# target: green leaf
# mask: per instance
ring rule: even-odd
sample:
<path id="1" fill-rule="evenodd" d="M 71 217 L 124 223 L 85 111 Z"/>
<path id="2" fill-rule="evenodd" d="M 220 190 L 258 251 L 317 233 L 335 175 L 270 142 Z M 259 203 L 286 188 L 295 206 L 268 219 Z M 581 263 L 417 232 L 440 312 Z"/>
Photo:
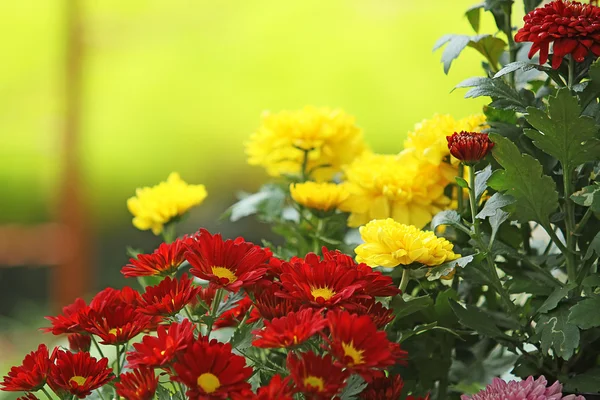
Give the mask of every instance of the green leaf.
<path id="1" fill-rule="evenodd" d="M 561 300 L 567 296 L 571 290 L 572 290 L 578 285 L 572 282 L 567 285 L 563 287 L 558 288 L 553 291 L 542 305 L 537 311 L 539 313 L 546 313 L 556 308 Z"/>
<path id="2" fill-rule="evenodd" d="M 576 192 L 571 195 L 571 199 L 577 204 L 587 207 L 591 208 L 593 212 L 600 212 L 600 183 L 595 184 L 590 186 L 587 186 Z"/>
<path id="3" fill-rule="evenodd" d="M 358 399 L 358 395 L 362 392 L 367 385 L 363 378 L 355 374 L 350 376 L 346 382 L 346 385 L 343 390 L 341 396 L 341 400 L 353 400 Z"/>
<path id="4" fill-rule="evenodd" d="M 468 233 L 469 231 L 462 223 L 461 217 L 456 211 L 452 210 L 446 210 L 436 214 L 432 219 L 430 223 L 430 227 L 432 231 L 435 231 L 438 226 L 447 225 L 453 226 L 459 229 Z"/>
<path id="5" fill-rule="evenodd" d="M 460 54 L 467 46 L 471 40 L 470 36 L 462 35 L 456 35 L 450 34 L 442 37 L 434 46 L 433 50 L 436 50 L 446 44 L 446 46 L 442 54 L 441 60 L 444 65 L 444 73 L 448 74 L 449 70 L 454 59 L 456 59 Z"/>
<path id="6" fill-rule="evenodd" d="M 467 46 L 474 48 L 493 64 L 496 65 L 506 46 L 506 44 L 503 40 L 488 34 L 472 36 L 453 34 L 448 34 L 439 39 L 433 47 L 433 51 L 445 46 L 444 50 L 442 54 L 441 60 L 444 65 L 444 71 L 447 75 L 453 62 Z"/>
<path id="7" fill-rule="evenodd" d="M 516 71 L 521 71 L 526 72 L 535 69 L 549 73 L 553 72 L 552 68 L 542 66 L 538 64 L 525 61 L 516 61 L 506 65 L 496 73 L 493 77 L 495 79 Z"/>
<path id="8" fill-rule="evenodd" d="M 472 88 L 465 93 L 465 98 L 475 98 L 485 96 L 493 97 L 494 101 L 491 105 L 496 108 L 509 109 L 524 113 L 529 103 L 513 88 L 507 84 L 501 79 L 495 79 L 479 77 L 470 78 L 458 84 L 455 88 L 463 88 L 468 87 Z"/>
<path id="9" fill-rule="evenodd" d="M 468 189 L 469 188 L 469 184 L 468 183 L 464 178 L 460 177 L 456 176 L 458 177 L 455 177 L 455 180 L 458 186 L 462 188 Z"/>
<path id="10" fill-rule="evenodd" d="M 526 14 L 538 7 L 542 2 L 544 0 L 524 0 L 524 8 L 525 14 Z"/>
<path id="11" fill-rule="evenodd" d="M 395 296 L 390 303 L 390 307 L 397 319 L 399 319 L 415 313 L 427 308 L 433 304 L 433 299 L 429 296 L 423 296 L 414 298 L 406 302 L 401 296 Z"/>
<path id="12" fill-rule="evenodd" d="M 578 346 L 580 338 L 580 333 L 578 327 L 568 322 L 569 314 L 569 310 L 562 308 L 551 313 L 542 315 L 537 322 L 535 329 L 537 334 L 541 334 L 541 343 L 543 352 L 547 355 L 551 348 L 555 355 L 567 361 L 573 355 L 575 350 Z"/>
<path id="13" fill-rule="evenodd" d="M 459 299 L 457 293 L 454 289 L 450 288 L 440 293 L 439 293 L 436 299 L 434 307 L 438 321 L 445 325 L 449 325 L 453 324 L 456 320 L 456 318 L 449 303 L 450 299 L 455 300 Z"/>
<path id="14" fill-rule="evenodd" d="M 449 274 L 458 267 L 463 268 L 473 260 L 473 255 L 462 257 L 455 260 L 444 263 L 429 269 L 427 273 L 427 279 L 430 281 L 436 280 L 440 278 Z"/>
<path id="15" fill-rule="evenodd" d="M 595 367 L 581 374 L 579 374 L 565 382 L 565 388 L 564 390 L 573 392 L 586 393 L 598 393 L 600 389 L 600 367 Z"/>
<path id="16" fill-rule="evenodd" d="M 249 324 L 245 323 L 238 326 L 235 330 L 229 342 L 233 349 L 243 350 L 251 346 L 253 338 L 252 331 L 256 328 L 261 328 L 253 324 Z"/>
<path id="17" fill-rule="evenodd" d="M 480 21 L 481 9 L 483 8 L 483 4 L 484 3 L 473 6 L 466 11 L 465 15 L 474 31 L 478 34 L 480 26 Z"/>
<path id="18" fill-rule="evenodd" d="M 558 194 L 556 190 L 554 181 L 543 173 L 541 163 L 527 154 L 521 154 L 516 145 L 509 140 L 493 133 L 491 137 L 495 144 L 492 154 L 504 169 L 495 171 L 488 181 L 488 185 L 496 190 L 512 196 L 516 201 L 515 213 L 521 222 L 537 221 L 543 225 L 549 225 L 549 217 L 558 207 Z"/>
<path id="19" fill-rule="evenodd" d="M 502 208 L 514 203 L 515 199 L 511 196 L 505 195 L 501 193 L 495 193 L 485 202 L 484 206 L 480 212 L 475 216 L 479 219 L 484 219 L 496 215 L 498 211 L 502 211 Z"/>
<path id="20" fill-rule="evenodd" d="M 482 170 L 476 172 L 475 177 L 475 191 L 476 199 L 479 200 L 487 188 L 487 182 L 489 178 L 492 174 L 492 168 L 490 164 Z"/>
<path id="21" fill-rule="evenodd" d="M 475 37 L 478 40 L 471 40 L 468 44 L 469 47 L 473 48 L 483 55 L 492 65 L 497 66 L 500 58 L 504 52 L 507 44 L 501 39 L 497 37 L 490 35 L 482 35 Z"/>
<path id="22" fill-rule="evenodd" d="M 511 340 L 515 340 L 501 331 L 497 326 L 491 317 L 479 310 L 477 307 L 467 304 L 465 308 L 450 298 L 449 303 L 451 307 L 461 323 L 483 335 L 495 338 L 502 338 Z"/>
<path id="23" fill-rule="evenodd" d="M 524 133 L 533 140 L 534 145 L 546 153 L 558 159 L 565 169 L 571 169 L 583 163 L 600 159 L 600 141 L 595 136 L 598 130 L 593 119 L 589 117 L 581 115 L 581 109 L 576 98 L 570 94 L 570 89 L 559 89 L 556 96 L 550 96 L 548 100 L 548 115 L 543 111 L 533 107 L 527 108 L 526 120 L 536 129 L 525 129 Z"/>
<path id="24" fill-rule="evenodd" d="M 600 304 L 600 297 L 591 297 L 593 298 L 588 298 L 577 303 L 577 304 L 570 308 L 570 312 L 568 322 L 576 325 L 582 329 L 587 329 L 600 326 Z"/>
<path id="25" fill-rule="evenodd" d="M 486 11 L 489 11 L 495 8 L 500 8 L 504 5 L 508 5 L 512 4 L 514 0 L 485 0 L 484 5 Z"/>
<path id="26" fill-rule="evenodd" d="M 582 286 L 585 287 L 590 288 L 599 287 L 600 285 L 600 275 L 594 274 L 586 277 L 582 282 Z"/>
<path id="27" fill-rule="evenodd" d="M 584 257 L 584 261 L 586 261 L 592 258 L 595 252 L 597 256 L 600 256 L 600 232 L 598 232 L 588 247 L 588 248 Z"/>
<path id="28" fill-rule="evenodd" d="M 241 194 L 241 200 L 234 204 L 223 214 L 221 218 L 228 218 L 229 220 L 234 222 L 240 219 L 257 213 L 263 210 L 276 212 L 280 212 L 283 207 L 285 199 L 285 193 L 281 187 L 273 184 L 268 184 L 262 186 L 258 193 L 250 194 Z"/>

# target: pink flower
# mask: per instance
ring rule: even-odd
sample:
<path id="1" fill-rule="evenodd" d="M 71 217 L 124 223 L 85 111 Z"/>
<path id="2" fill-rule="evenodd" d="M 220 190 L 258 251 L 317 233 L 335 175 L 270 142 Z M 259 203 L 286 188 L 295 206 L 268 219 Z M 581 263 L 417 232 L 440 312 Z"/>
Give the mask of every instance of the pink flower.
<path id="1" fill-rule="evenodd" d="M 506 382 L 498 378 L 494 378 L 493 382 L 480 392 L 472 396 L 462 395 L 460 400 L 586 400 L 583 396 L 572 395 L 562 396 L 562 386 L 558 381 L 548 387 L 548 383 L 543 375 L 536 380 L 531 376 L 524 381 L 514 381 Z"/>

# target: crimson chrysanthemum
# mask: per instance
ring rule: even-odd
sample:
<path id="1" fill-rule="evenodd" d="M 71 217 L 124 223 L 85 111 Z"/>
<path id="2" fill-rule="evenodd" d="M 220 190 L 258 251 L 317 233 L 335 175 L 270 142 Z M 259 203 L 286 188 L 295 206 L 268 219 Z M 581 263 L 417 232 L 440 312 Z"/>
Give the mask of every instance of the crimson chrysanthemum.
<path id="1" fill-rule="evenodd" d="M 25 356 L 21 366 L 12 367 L 8 374 L 0 384 L 2 390 L 7 391 L 35 391 L 43 387 L 46 381 L 49 371 L 51 363 L 48 350 L 45 344 L 40 344 L 37 350 L 33 351 Z"/>
<path id="2" fill-rule="evenodd" d="M 346 384 L 346 379 L 348 376 L 348 371 L 343 371 L 341 367 L 334 365 L 331 355 L 325 355 L 323 358 L 310 351 L 299 356 L 291 352 L 288 353 L 287 362 L 287 367 L 298 391 L 304 394 L 305 398 L 309 400 L 329 400 L 340 392 Z"/>
<path id="3" fill-rule="evenodd" d="M 98 336 L 102 339 L 101 344 L 116 345 L 126 343 L 142 332 L 149 328 L 153 325 L 153 317 L 140 313 L 136 307 L 132 306 L 121 306 L 113 309 L 105 308 L 101 311 L 91 310 L 86 315 L 81 317 L 81 323 L 87 332 Z"/>
<path id="4" fill-rule="evenodd" d="M 252 305 L 252 301 L 246 293 L 237 303 L 234 307 L 230 309 L 223 312 L 216 320 L 213 325 L 213 329 L 218 329 L 228 327 L 235 327 L 242 321 Z"/>
<path id="5" fill-rule="evenodd" d="M 55 316 L 46 316 L 45 318 L 51 322 L 52 327 L 48 328 L 42 328 L 42 331 L 46 332 L 50 332 L 57 335 L 68 333 L 81 333 L 85 332 L 79 324 L 79 317 L 82 312 L 86 312 L 89 308 L 85 301 L 78 297 L 73 304 L 63 307 L 61 315 Z"/>
<path id="6" fill-rule="evenodd" d="M 247 380 L 252 374 L 252 368 L 246 366 L 246 361 L 244 357 L 233 354 L 231 344 L 220 343 L 214 339 L 209 342 L 204 338 L 200 338 L 191 345 L 178 359 L 173 365 L 176 375 L 172 379 L 183 383 L 189 388 L 186 393 L 189 398 L 201 400 L 226 399 L 247 391 L 251 388 Z"/>
<path id="7" fill-rule="evenodd" d="M 255 294 L 254 306 L 262 318 L 266 320 L 270 320 L 288 315 L 291 312 L 298 311 L 300 308 L 300 303 L 294 299 L 280 297 L 275 294 L 284 290 L 279 282 L 275 282 L 262 291 Z"/>
<path id="8" fill-rule="evenodd" d="M 18 397 L 17 400 L 40 400 L 32 393 L 28 393 L 24 396 Z"/>
<path id="9" fill-rule="evenodd" d="M 75 333 L 69 335 L 68 338 L 69 345 L 69 349 L 74 352 L 82 352 L 89 351 L 91 344 L 91 335 L 87 334 L 79 334 Z"/>
<path id="10" fill-rule="evenodd" d="M 600 8 L 591 4 L 584 4 L 575 1 L 561 0 L 555 0 L 528 13 L 523 19 L 525 23 L 515 36 L 515 42 L 532 42 L 529 58 L 539 51 L 539 58 L 540 64 L 547 63 L 550 44 L 553 44 L 552 68 L 556 69 L 560 67 L 563 59 L 566 55 L 570 55 L 577 62 L 583 62 L 588 55 L 600 56 Z"/>
<path id="11" fill-rule="evenodd" d="M 355 303 L 360 306 L 356 308 L 353 312 L 359 315 L 365 315 L 369 316 L 374 323 L 377 329 L 382 329 L 395 318 L 392 310 L 385 307 L 383 305 L 381 302 L 377 302 L 374 298 L 368 299 L 361 299 Z"/>
<path id="12" fill-rule="evenodd" d="M 466 164 L 472 164 L 476 163 L 484 158 L 494 146 L 494 144 L 489 138 L 487 134 L 462 131 L 446 137 L 450 153 L 456 158 Z"/>
<path id="13" fill-rule="evenodd" d="M 134 371 L 121 374 L 119 382 L 115 384 L 117 394 L 127 400 L 150 400 L 154 397 L 158 384 L 158 376 L 155 374 L 153 369 L 143 368 L 134 370 Z"/>
<path id="14" fill-rule="evenodd" d="M 84 398 L 91 394 L 92 390 L 96 389 L 111 381 L 114 377 L 112 374 L 112 369 L 108 368 L 108 358 L 103 358 L 98 360 L 90 355 L 88 352 L 72 353 L 68 351 L 59 350 L 55 352 L 55 363 L 51 367 L 48 379 L 48 383 L 53 390 L 62 397 L 69 393 L 80 398 Z"/>
<path id="15" fill-rule="evenodd" d="M 327 339 L 330 351 L 337 359 L 340 365 L 361 374 L 368 374 L 373 369 L 381 369 L 394 364 L 395 360 L 391 350 L 391 345 L 384 331 L 379 331 L 369 316 L 361 316 L 345 312 L 328 312 L 327 319 L 330 335 Z"/>
<path id="16" fill-rule="evenodd" d="M 247 287 L 257 283 L 266 274 L 266 264 L 272 255 L 271 251 L 246 241 L 241 237 L 234 240 L 223 240 L 220 234 L 212 235 L 202 228 L 187 245 L 186 258 L 192 267 L 190 271 L 193 275 L 210 282 L 217 287 L 221 287 L 229 291 L 236 292 L 242 287 Z"/>
<path id="17" fill-rule="evenodd" d="M 353 295 L 364 287 L 362 281 L 358 279 L 358 271 L 350 269 L 331 260 L 320 260 L 318 256 L 310 252 L 303 261 L 286 263 L 282 266 L 283 272 L 280 276 L 283 290 L 276 294 L 282 297 L 299 301 L 307 305 L 318 308 L 327 307 L 351 307 L 352 305 L 349 301 Z"/>
<path id="18" fill-rule="evenodd" d="M 171 316 L 176 314 L 195 298 L 199 294 L 200 288 L 194 285 L 192 281 L 187 274 L 183 274 L 180 279 L 168 277 L 164 279 L 156 286 L 147 286 L 142 296 L 141 306 L 137 309 L 142 313 L 155 316 Z"/>
<path id="19" fill-rule="evenodd" d="M 295 346 L 304 342 L 317 333 L 323 330 L 327 323 L 319 310 L 309 308 L 296 312 L 292 312 L 285 316 L 280 318 L 276 318 L 270 321 L 264 320 L 264 328 L 253 331 L 253 335 L 257 338 L 252 342 L 253 346 L 264 348 L 282 348 Z"/>
<path id="20" fill-rule="evenodd" d="M 388 376 L 384 376 L 373 378 L 359 395 L 359 399 L 364 400 L 400 400 L 404 383 L 400 375 L 395 375 L 392 377 Z"/>
<path id="21" fill-rule="evenodd" d="M 584 396 L 568 395 L 563 397 L 562 392 L 562 385 L 557 381 L 549 387 L 544 375 L 534 380 L 534 376 L 529 376 L 525 381 L 514 381 L 506 382 L 499 378 L 494 378 L 493 382 L 480 392 L 471 396 L 465 395 L 461 396 L 461 400 L 585 400 Z"/>
<path id="22" fill-rule="evenodd" d="M 136 259 L 130 259 L 129 264 L 122 268 L 121 273 L 126 277 L 155 276 L 168 276 L 173 275 L 185 260 L 185 253 L 187 249 L 185 245 L 191 239 L 185 236 L 169 244 L 163 242 L 152 254 L 139 254 Z"/>
<path id="23" fill-rule="evenodd" d="M 255 394 L 250 391 L 240 393 L 232 396 L 232 400 L 293 400 L 294 391 L 290 385 L 291 377 L 282 378 L 278 373 L 272 377 L 268 385 L 260 387 Z"/>
<path id="24" fill-rule="evenodd" d="M 188 319 L 184 319 L 181 323 L 173 323 L 168 326 L 162 325 L 157 328 L 157 336 L 147 335 L 143 337 L 141 342 L 132 344 L 135 350 L 127 353 L 128 366 L 132 368 L 147 367 L 151 368 L 156 367 L 165 367 L 171 364 L 175 359 L 177 353 L 185 350 L 189 344 L 191 344 L 194 338 L 194 326 Z"/>
<path id="25" fill-rule="evenodd" d="M 95 295 L 90 304 L 90 309 L 100 312 L 124 306 L 130 307 L 128 306 L 138 307 L 141 303 L 141 295 L 131 287 L 127 286 L 120 290 L 112 288 L 106 288 Z"/>

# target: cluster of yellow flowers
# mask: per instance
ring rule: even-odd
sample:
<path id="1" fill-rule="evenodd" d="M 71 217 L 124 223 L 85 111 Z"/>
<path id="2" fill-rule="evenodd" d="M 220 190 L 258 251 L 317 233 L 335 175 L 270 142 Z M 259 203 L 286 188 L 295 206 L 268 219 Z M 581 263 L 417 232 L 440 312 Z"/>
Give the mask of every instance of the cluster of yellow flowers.
<path id="1" fill-rule="evenodd" d="M 297 175 L 310 173 L 310 178 L 319 181 L 329 181 L 347 164 L 363 153 L 367 149 L 361 129 L 356 126 L 354 118 L 338 109 L 320 108 L 308 106 L 300 110 L 264 114 L 262 124 L 246 144 L 246 151 L 249 165 L 262 165 L 271 176 L 280 176 L 288 174 Z"/>
<path id="2" fill-rule="evenodd" d="M 165 224 L 178 217 L 184 214 L 191 208 L 202 203 L 206 197 L 207 193 L 204 185 L 190 185 L 183 181 L 178 173 L 173 172 L 168 177 L 166 182 L 161 182 L 157 185 L 152 187 L 145 187 L 136 189 L 136 196 L 129 198 L 127 202 L 128 209 L 133 215 L 133 225 L 140 230 L 147 230 L 151 229 L 155 236 L 161 234 Z"/>
<path id="3" fill-rule="evenodd" d="M 321 211 L 331 211 L 336 209 L 348 198 L 350 194 L 344 185 L 326 182 L 309 182 L 290 184 L 290 195 L 295 202 L 309 208 Z"/>
<path id="4" fill-rule="evenodd" d="M 433 232 L 420 230 L 414 226 L 402 224 L 392 219 L 373 220 L 358 229 L 364 242 L 355 249 L 357 255 L 356 260 L 373 267 L 381 266 L 386 267 L 395 267 L 399 265 L 409 265 L 413 263 L 417 263 L 432 267 L 453 260 L 458 259 L 461 255 L 453 253 L 453 244 L 444 238 L 438 238 Z"/>

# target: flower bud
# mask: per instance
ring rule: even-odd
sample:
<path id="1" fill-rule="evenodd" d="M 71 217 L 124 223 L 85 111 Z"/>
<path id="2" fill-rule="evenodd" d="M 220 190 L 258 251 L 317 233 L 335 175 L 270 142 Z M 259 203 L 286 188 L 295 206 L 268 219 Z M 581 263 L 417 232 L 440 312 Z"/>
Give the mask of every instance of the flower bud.
<path id="1" fill-rule="evenodd" d="M 461 131 L 460 133 L 455 133 L 451 136 L 447 136 L 448 145 L 451 155 L 466 164 L 474 164 L 484 158 L 493 147 L 494 143 L 489 138 L 487 134 Z"/>

